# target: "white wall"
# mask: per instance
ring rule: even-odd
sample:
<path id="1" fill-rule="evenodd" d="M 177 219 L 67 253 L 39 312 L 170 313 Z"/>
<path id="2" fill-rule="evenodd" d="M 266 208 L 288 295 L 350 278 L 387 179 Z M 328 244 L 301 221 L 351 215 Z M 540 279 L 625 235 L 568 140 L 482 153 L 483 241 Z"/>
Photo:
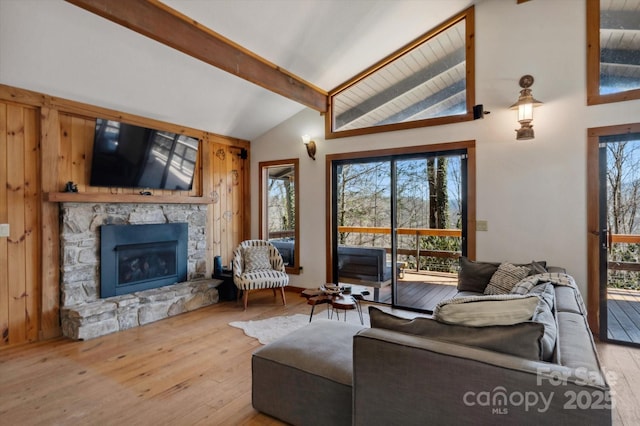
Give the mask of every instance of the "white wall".
<path id="1" fill-rule="evenodd" d="M 205 63 L 129 30 L 62 0 L 0 0 L 0 83 L 63 98 L 238 138 L 249 139 L 262 132 L 266 124 L 286 119 L 300 110 L 299 104 Z"/>
<path id="2" fill-rule="evenodd" d="M 477 233 L 477 259 L 482 260 L 525 262 L 535 259 L 566 267 L 576 279 L 586 297 L 587 260 L 586 243 L 586 137 L 588 128 L 640 121 L 640 100 L 586 107 L 586 10 L 584 0 L 538 0 L 518 5 L 515 1 L 483 0 L 476 7 L 476 101 L 492 112 L 484 120 L 448 125 L 324 141 L 324 118 L 312 110 L 305 110 L 252 142 L 252 188 L 258 188 L 258 161 L 300 157 L 300 232 L 302 275 L 291 277 L 291 286 L 314 287 L 325 282 L 325 158 L 328 154 L 475 139 L 477 150 L 477 219 L 488 221 L 488 232 Z M 536 136 L 533 141 L 515 141 L 515 130 L 518 126 L 514 111 L 507 109 L 517 98 L 519 90 L 518 81 L 523 74 L 532 74 L 536 80 L 532 88 L 534 96 L 545 104 L 535 110 L 534 125 Z M 311 135 L 319 146 L 315 162 L 308 157 L 299 137 L 305 133 Z M 258 214 L 252 216 L 252 236 L 258 236 Z M 252 193 L 252 212 L 258 212 L 258 190 Z"/>

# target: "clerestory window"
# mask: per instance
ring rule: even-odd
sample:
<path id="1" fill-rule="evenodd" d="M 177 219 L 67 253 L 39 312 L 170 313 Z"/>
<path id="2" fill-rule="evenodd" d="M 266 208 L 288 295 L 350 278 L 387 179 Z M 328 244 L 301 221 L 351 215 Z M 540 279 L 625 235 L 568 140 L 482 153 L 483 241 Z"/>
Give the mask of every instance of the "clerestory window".
<path id="1" fill-rule="evenodd" d="M 472 120 L 474 99 L 474 7 L 468 9 L 420 37 L 354 78 L 330 92 L 329 113 L 326 117 L 326 138 L 333 138 Z"/>
<path id="2" fill-rule="evenodd" d="M 640 99 L 640 0 L 587 0 L 587 27 L 588 49 L 587 78 L 587 104 L 591 105 L 635 99 Z"/>

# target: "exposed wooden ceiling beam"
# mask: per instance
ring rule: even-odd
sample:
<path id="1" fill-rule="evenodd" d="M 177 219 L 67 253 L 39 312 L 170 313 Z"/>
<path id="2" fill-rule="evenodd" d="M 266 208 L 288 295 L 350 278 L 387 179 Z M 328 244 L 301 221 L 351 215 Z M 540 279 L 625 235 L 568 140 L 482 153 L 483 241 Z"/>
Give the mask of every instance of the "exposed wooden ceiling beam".
<path id="1" fill-rule="evenodd" d="M 65 0 L 70 3 L 96 14 L 214 66 L 320 112 L 327 112 L 327 93 L 296 76 L 196 22 L 156 0 Z"/>

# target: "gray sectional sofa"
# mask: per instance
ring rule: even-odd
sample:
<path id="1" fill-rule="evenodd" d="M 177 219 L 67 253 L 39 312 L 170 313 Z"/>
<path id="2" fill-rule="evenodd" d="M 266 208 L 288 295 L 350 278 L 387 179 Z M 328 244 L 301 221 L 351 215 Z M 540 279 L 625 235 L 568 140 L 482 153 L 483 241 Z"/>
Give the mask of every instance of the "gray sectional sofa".
<path id="1" fill-rule="evenodd" d="M 520 295 L 467 298 L 443 303 L 434 314 L 438 321 L 427 318 L 403 319 L 370 307 L 371 328 L 326 320 L 318 321 L 256 351 L 253 356 L 253 405 L 258 410 L 294 425 L 353 424 L 357 425 L 492 424 L 538 425 L 543 423 L 570 425 L 610 425 L 612 421 L 610 392 L 587 322 L 584 303 L 571 277 L 562 273 L 543 273 L 528 276 L 518 282 Z M 516 324 L 471 326 L 447 321 L 467 309 L 479 313 L 470 317 L 472 322 L 487 318 L 488 303 L 502 303 L 501 298 L 516 301 L 500 305 Z M 459 287 L 464 294 L 475 293 L 496 271 L 499 264 L 476 263 L 465 260 L 468 264 L 467 273 L 462 272 Z M 515 303 L 534 306 L 532 318 L 522 322 L 515 317 L 523 314 L 521 307 L 510 309 Z M 470 270 L 479 275 L 470 281 Z"/>

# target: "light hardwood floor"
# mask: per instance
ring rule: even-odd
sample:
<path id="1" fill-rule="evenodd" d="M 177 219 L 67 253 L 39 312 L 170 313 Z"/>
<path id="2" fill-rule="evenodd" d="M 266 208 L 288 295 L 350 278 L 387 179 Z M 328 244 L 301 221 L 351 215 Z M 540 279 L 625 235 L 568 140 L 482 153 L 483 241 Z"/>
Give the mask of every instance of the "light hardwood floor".
<path id="1" fill-rule="evenodd" d="M 256 412 L 251 405 L 251 382 L 250 365 L 251 353 L 261 345 L 256 340 L 245 336 L 242 330 L 228 326 L 229 321 L 261 319 L 277 315 L 309 314 L 309 307 L 297 293 L 287 292 L 288 305 L 282 306 L 269 290 L 251 294 L 247 312 L 234 302 L 226 302 L 141 327 L 83 342 L 57 339 L 0 351 L 0 425 L 282 425 L 279 421 Z M 599 343 L 599 349 L 605 365 L 614 378 L 615 402 L 614 425 L 640 425 L 640 350 Z"/>

